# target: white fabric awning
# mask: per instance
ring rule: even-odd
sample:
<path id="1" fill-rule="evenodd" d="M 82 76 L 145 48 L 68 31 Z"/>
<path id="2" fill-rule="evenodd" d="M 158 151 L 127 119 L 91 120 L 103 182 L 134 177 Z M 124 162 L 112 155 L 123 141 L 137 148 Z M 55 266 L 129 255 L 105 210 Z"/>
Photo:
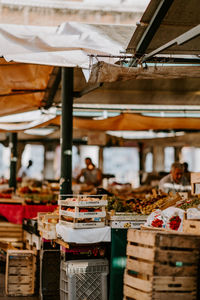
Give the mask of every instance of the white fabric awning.
<path id="1" fill-rule="evenodd" d="M 90 60 L 88 54 L 98 55 L 119 55 L 120 51 L 124 51 L 126 48 L 134 30 L 134 26 L 114 25 L 95 25 L 73 22 L 67 22 L 69 23 L 64 23 L 57 27 L 29 26 L 16 25 L 0 24 L 0 56 L 2 56 L 8 61 L 13 61 L 26 63 L 71 67 L 89 68 Z"/>

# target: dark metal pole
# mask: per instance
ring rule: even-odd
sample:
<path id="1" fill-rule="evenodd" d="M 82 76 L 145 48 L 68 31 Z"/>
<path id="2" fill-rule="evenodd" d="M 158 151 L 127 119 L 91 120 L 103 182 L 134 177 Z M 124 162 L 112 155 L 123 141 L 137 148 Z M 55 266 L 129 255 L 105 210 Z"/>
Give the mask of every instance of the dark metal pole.
<path id="1" fill-rule="evenodd" d="M 15 191 L 17 184 L 16 179 L 17 161 L 17 133 L 10 133 L 9 140 L 9 146 L 11 151 L 10 168 L 10 175 L 9 186 L 14 188 Z"/>
<path id="2" fill-rule="evenodd" d="M 73 68 L 62 68 L 62 106 L 61 129 L 61 166 L 60 189 L 60 194 L 72 194 L 72 149 L 73 127 Z"/>
<path id="3" fill-rule="evenodd" d="M 183 148 L 179 147 L 175 147 L 174 150 L 174 156 L 175 162 L 180 162 L 181 150 Z"/>
<path id="4" fill-rule="evenodd" d="M 142 184 L 142 180 L 144 169 L 144 159 L 143 150 L 144 146 L 143 143 L 138 143 L 139 151 L 139 180 L 140 184 Z"/>

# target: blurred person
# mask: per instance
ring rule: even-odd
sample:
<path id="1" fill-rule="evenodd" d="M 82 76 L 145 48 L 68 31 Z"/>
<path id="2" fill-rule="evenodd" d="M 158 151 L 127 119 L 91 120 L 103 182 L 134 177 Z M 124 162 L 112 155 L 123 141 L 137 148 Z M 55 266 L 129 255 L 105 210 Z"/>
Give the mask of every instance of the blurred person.
<path id="1" fill-rule="evenodd" d="M 88 185 L 92 185 L 97 186 L 101 185 L 102 181 L 102 174 L 101 170 L 94 165 L 90 157 L 86 157 L 85 160 L 86 168 L 83 168 L 79 174 L 76 178 L 76 181 L 79 183 L 82 176 L 84 179 L 84 183 L 86 183 Z"/>
<path id="2" fill-rule="evenodd" d="M 189 177 L 191 177 L 191 173 L 188 169 L 188 163 L 186 162 L 183 163 L 184 175 L 187 179 L 189 183 L 191 182 L 191 178 Z"/>
<path id="3" fill-rule="evenodd" d="M 26 167 L 22 166 L 19 171 L 18 173 L 18 177 L 20 178 L 31 177 L 31 166 L 33 165 L 33 161 L 31 160 L 29 160 L 27 165 Z"/>
<path id="4" fill-rule="evenodd" d="M 190 183 L 186 177 L 184 175 L 184 169 L 183 164 L 176 162 L 171 165 L 171 169 L 170 174 L 167 175 L 160 180 L 159 185 L 159 189 L 164 192 L 167 193 L 168 193 L 171 191 L 175 193 L 176 192 L 182 192 L 189 191 L 191 188 Z"/>

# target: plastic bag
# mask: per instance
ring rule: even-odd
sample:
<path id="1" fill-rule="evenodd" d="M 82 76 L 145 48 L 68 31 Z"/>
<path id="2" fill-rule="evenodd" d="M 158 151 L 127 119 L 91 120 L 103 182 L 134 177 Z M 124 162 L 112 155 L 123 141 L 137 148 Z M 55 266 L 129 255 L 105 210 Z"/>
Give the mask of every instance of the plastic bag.
<path id="1" fill-rule="evenodd" d="M 165 221 L 166 225 L 166 229 L 171 230 L 183 231 L 182 230 L 184 215 L 185 211 L 181 209 L 174 207 L 170 207 L 162 211 L 162 215 Z"/>
<path id="2" fill-rule="evenodd" d="M 200 213 L 199 206 L 197 210 L 197 208 L 191 208 L 187 209 L 187 219 L 200 219 Z"/>
<path id="3" fill-rule="evenodd" d="M 162 211 L 158 209 L 159 210 L 157 210 L 153 212 L 149 215 L 145 224 L 143 225 L 147 226 L 159 228 L 161 228 L 165 227 L 165 223 L 162 215 Z"/>

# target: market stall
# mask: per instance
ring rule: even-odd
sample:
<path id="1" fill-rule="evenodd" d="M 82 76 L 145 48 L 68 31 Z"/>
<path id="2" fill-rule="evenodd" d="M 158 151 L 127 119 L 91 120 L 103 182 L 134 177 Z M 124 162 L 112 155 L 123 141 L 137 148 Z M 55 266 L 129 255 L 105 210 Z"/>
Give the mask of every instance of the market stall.
<path id="1" fill-rule="evenodd" d="M 138 229 L 130 239 L 131 232 L 129 238 L 128 252 L 129 260 L 138 251 L 138 260 L 134 261 L 134 267 L 130 266 L 131 262 L 127 263 L 127 272 L 125 275 L 125 284 L 124 293 L 125 297 L 134 299 L 153 299 L 154 292 L 157 298 L 168 299 L 171 292 L 176 299 L 194 299 L 196 295 L 197 284 L 192 283 L 192 279 L 197 278 L 196 268 L 188 266 L 190 254 L 186 249 L 190 249 L 196 253 L 197 248 L 199 248 L 199 239 L 169 233 L 165 234 L 145 232 L 143 239 Z M 59 212 L 59 218 L 53 218 L 49 215 L 43 217 L 41 221 L 44 227 L 41 231 L 41 237 L 43 241 L 42 247 L 47 247 L 51 247 L 54 242 L 64 247 L 63 252 L 67 253 L 68 248 L 77 254 L 77 249 L 73 249 L 72 243 L 81 244 L 86 243 L 88 244 L 106 242 L 110 242 L 110 233 L 111 229 L 109 225 L 105 223 L 106 211 L 100 207 L 108 205 L 101 205 L 100 201 L 105 200 L 96 198 L 88 200 L 89 196 L 85 195 L 83 199 L 79 199 L 75 196 L 67 197 L 61 200 Z M 73 86 L 73 67 L 78 65 L 83 67 L 88 67 L 88 53 L 83 52 L 88 48 L 84 40 L 79 44 L 79 38 L 86 35 L 80 34 L 76 40 L 72 43 L 65 45 L 64 50 L 68 50 L 68 60 L 65 66 L 69 69 L 63 69 L 62 77 L 63 81 L 62 106 L 62 134 L 61 185 L 61 194 L 69 194 L 71 191 L 71 167 L 72 145 L 72 128 Z M 161 195 L 155 191 L 148 197 L 134 197 L 133 193 L 129 199 L 111 199 L 111 207 L 109 217 L 111 223 L 118 222 L 119 226 L 123 223 L 123 228 L 135 226 L 135 220 L 139 226 L 140 221 L 138 215 L 143 216 L 149 215 L 146 226 L 159 228 L 159 230 L 166 225 L 164 214 L 171 206 L 177 206 L 181 204 L 183 199 L 178 195 Z M 72 289 L 72 276 L 75 281 L 75 275 L 81 274 L 84 278 L 81 284 L 86 287 L 86 291 L 90 290 L 87 284 L 90 283 L 91 277 L 89 273 L 95 273 L 95 267 L 92 261 L 87 261 L 67 260 L 67 254 L 65 254 L 66 260 L 62 258 L 61 267 L 61 287 L 60 291 L 61 297 L 70 296 L 79 291 Z M 36 55 L 40 48 L 32 55 L 33 49 L 29 51 L 31 36 L 25 37 L 29 47 L 26 47 L 26 42 L 23 51 L 20 46 L 15 54 L 11 51 L 4 56 L 5 58 L 23 62 L 44 63 L 49 64 L 49 60 L 57 55 L 60 50 L 56 53 L 52 52 L 47 56 L 45 51 L 40 55 Z M 174 268 L 162 266 L 163 273 L 166 269 L 170 278 L 163 276 L 159 272 L 155 273 L 147 267 L 146 263 L 139 261 L 144 259 L 148 260 L 148 267 L 157 262 L 154 258 L 158 248 L 164 247 L 170 248 L 163 252 L 163 248 L 158 251 L 161 256 L 173 255 L 182 254 L 185 259 L 173 260 Z M 103 295 L 106 300 L 106 278 L 108 274 L 108 261 L 104 258 L 95 262 L 99 280 L 95 278 L 95 283 L 99 284 L 98 287 L 92 285 L 92 294 L 98 293 Z M 96 54 L 103 53 L 116 54 L 112 49 L 111 44 L 106 42 L 97 35 L 97 40 L 91 42 L 90 46 Z M 182 221 L 180 215 L 178 220 L 173 218 L 178 216 L 173 214 L 168 217 L 170 230 L 178 229 Z M 171 5 L 172 1 L 168 5 L 164 6 L 160 5 L 159 9 L 155 11 L 155 5 L 156 1 L 152 1 L 154 9 L 150 10 L 157 14 L 161 9 L 160 16 L 164 17 Z M 63 39 L 63 34 L 68 27 L 76 32 L 77 28 L 74 24 L 70 24 L 60 27 L 58 33 L 60 38 L 68 43 L 69 39 Z M 125 268 L 125 260 L 116 261 L 117 253 L 112 253 L 112 273 L 116 264 L 121 263 Z M 48 242 L 43 234 L 52 231 L 53 226 L 54 233 L 58 234 L 58 239 L 49 238 Z M 58 279 L 59 257 L 60 251 L 56 250 L 56 281 L 58 284 Z M 72 46 L 76 47 L 79 54 L 79 60 L 78 64 L 71 50 Z M 117 213 L 130 211 L 132 216 L 123 215 L 121 221 Z M 116 47 L 117 54 L 121 48 L 118 41 L 123 38 L 120 33 Z M 159 217 L 156 215 L 151 219 L 155 209 L 160 209 Z M 44 279 L 41 287 L 43 295 L 46 288 Z M 198 254 L 192 262 L 195 265 L 199 259 Z M 54 31 L 50 40 L 53 43 L 56 34 Z M 148 33 L 152 23 L 150 21 L 148 29 L 142 33 Z M 189 281 L 184 272 L 189 269 Z M 55 253 L 52 248 L 50 256 L 55 258 Z M 80 298 L 87 298 L 87 294 L 81 294 Z M 4 32 L 4 38 L 9 39 L 7 32 Z M 143 54 L 146 51 L 140 52 L 140 46 L 136 53 Z M 181 282 L 178 277 L 176 272 L 180 272 L 181 278 Z M 170 265 L 171 261 L 166 259 L 164 262 Z M 131 64 L 137 63 L 138 59 L 134 59 Z M 59 64 L 59 60 L 52 62 L 52 64 Z M 16 44 L 16 39 L 14 38 L 11 44 Z M 86 254 L 91 253 L 91 249 L 87 249 Z M 77 30 L 82 32 L 85 26 Z M 96 50 L 95 41 L 99 44 Z M 182 263 L 186 263 L 188 265 L 183 267 Z M 151 40 L 147 34 L 149 44 Z M 124 41 L 127 33 L 124 32 Z M 141 274 L 140 278 L 135 272 Z M 180 208 L 175 207 L 175 212 Z M 119 274 L 122 275 L 122 267 Z M 111 282 L 115 280 L 113 275 Z M 41 257 L 42 262 L 44 250 Z M 49 276 L 50 280 L 55 278 Z M 55 223 L 49 220 L 56 220 Z M 161 2 L 166 4 L 166 0 Z M 119 93 L 116 88 L 115 93 Z M 160 278 L 155 278 L 158 274 Z M 183 249 L 180 250 L 180 244 Z M 146 23 L 144 19 L 143 25 Z M 141 219 L 142 223 L 145 219 Z M 187 255 L 183 254 L 187 251 Z M 127 274 L 129 270 L 131 274 Z M 148 273 L 145 272 L 147 268 Z M 156 244 L 157 241 L 161 242 Z M 140 245 L 141 241 L 143 246 Z"/>

